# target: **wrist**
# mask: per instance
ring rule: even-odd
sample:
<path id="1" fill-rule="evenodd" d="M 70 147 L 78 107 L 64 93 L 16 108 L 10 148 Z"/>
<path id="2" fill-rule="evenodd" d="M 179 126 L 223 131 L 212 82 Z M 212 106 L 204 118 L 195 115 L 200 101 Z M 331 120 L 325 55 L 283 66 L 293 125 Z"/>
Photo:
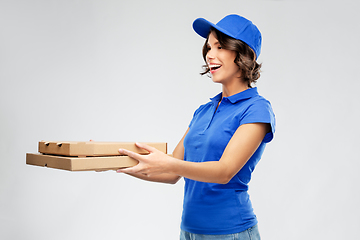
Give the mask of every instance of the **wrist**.
<path id="1" fill-rule="evenodd" d="M 167 173 L 178 175 L 178 171 L 177 170 L 179 169 L 178 165 L 180 161 L 179 159 L 169 156 L 168 161 L 166 165 L 166 172 L 169 172 Z"/>

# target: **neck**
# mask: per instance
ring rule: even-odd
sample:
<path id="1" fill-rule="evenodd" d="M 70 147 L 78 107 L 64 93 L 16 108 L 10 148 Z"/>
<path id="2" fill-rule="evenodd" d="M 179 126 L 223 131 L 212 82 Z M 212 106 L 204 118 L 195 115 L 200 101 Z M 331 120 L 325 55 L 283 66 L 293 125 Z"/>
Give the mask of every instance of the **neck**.
<path id="1" fill-rule="evenodd" d="M 238 82 L 233 82 L 229 84 L 223 84 L 222 87 L 222 97 L 228 97 L 238 93 L 246 90 L 249 89 L 248 84 L 242 81 L 236 81 Z"/>

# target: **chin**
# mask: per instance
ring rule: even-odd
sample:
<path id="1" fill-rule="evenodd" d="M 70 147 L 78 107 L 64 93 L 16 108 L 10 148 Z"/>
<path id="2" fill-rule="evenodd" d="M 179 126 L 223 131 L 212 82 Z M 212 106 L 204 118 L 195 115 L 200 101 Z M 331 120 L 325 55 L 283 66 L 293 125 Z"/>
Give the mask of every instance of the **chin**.
<path id="1" fill-rule="evenodd" d="M 223 82 L 222 79 L 212 77 L 212 81 L 215 83 L 222 83 Z"/>

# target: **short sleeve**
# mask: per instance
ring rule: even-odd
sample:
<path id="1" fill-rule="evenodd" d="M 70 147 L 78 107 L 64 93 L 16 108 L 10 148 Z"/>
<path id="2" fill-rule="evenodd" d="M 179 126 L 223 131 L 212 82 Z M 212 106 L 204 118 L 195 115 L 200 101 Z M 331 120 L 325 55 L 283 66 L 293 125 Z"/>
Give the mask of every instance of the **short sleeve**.
<path id="1" fill-rule="evenodd" d="M 198 109 L 196 109 L 193 115 L 193 117 L 191 121 L 192 122 L 190 122 L 188 127 L 191 128 L 191 127 L 196 119 L 197 119 L 199 112 L 204 108 L 206 104 L 203 104 L 205 105 L 201 105 Z"/>
<path id="2" fill-rule="evenodd" d="M 269 123 L 271 127 L 271 131 L 266 134 L 263 140 L 263 142 L 267 143 L 271 141 L 272 140 L 274 136 L 276 123 L 275 120 L 275 115 L 271 106 L 270 102 L 264 99 L 259 99 L 251 104 L 247 109 L 243 115 L 240 120 L 240 125 L 244 124 L 253 123 Z"/>

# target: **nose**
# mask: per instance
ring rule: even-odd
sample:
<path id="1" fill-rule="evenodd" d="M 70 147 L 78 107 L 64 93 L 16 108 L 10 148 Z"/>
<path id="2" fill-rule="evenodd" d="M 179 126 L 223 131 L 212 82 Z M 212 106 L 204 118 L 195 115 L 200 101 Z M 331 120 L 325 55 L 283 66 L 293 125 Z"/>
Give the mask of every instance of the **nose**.
<path id="1" fill-rule="evenodd" d="M 206 58 L 209 63 L 209 60 L 213 60 L 214 59 L 214 55 L 212 51 L 210 50 L 209 49 L 206 55 Z"/>

